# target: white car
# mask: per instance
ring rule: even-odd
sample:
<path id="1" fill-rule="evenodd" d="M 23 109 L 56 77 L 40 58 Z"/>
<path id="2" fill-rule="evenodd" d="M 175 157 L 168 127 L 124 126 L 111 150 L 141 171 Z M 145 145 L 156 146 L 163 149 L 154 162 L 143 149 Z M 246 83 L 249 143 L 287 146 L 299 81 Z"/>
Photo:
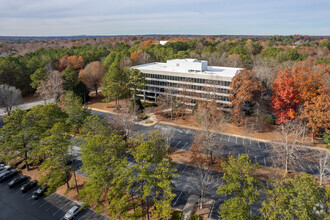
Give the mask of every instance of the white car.
<path id="1" fill-rule="evenodd" d="M 82 202 L 74 206 L 65 214 L 64 219 L 70 220 L 73 219 L 81 212 L 85 209 L 85 204 L 86 203 Z"/>

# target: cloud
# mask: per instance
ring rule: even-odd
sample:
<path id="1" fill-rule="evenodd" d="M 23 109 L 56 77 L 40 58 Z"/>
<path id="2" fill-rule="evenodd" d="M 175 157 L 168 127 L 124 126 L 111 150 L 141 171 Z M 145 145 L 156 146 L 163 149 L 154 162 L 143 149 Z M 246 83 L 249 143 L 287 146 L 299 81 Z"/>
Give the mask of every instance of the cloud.
<path id="1" fill-rule="evenodd" d="M 30 35 L 34 36 L 96 34 L 112 35 L 119 34 L 146 34 L 150 33 L 169 34 L 288 34 L 301 33 L 299 34 L 330 35 L 330 24 L 330 2 L 326 0 L 314 1 L 310 0 L 290 1 L 279 0 L 275 1 L 257 0 L 166 0 L 161 1 L 149 0 L 72 0 L 0 0 L 0 35 Z"/>

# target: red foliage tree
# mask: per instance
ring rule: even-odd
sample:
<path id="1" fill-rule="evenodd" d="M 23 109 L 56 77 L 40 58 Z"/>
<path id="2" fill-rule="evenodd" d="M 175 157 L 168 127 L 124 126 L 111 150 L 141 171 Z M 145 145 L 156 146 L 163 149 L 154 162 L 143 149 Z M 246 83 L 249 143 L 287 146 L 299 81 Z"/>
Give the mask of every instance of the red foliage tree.
<path id="1" fill-rule="evenodd" d="M 294 80 L 290 73 L 290 69 L 280 70 L 277 77 L 274 81 L 272 90 L 273 90 L 272 102 L 272 106 L 274 113 L 277 117 L 277 123 L 280 124 L 293 119 L 297 116 L 297 109 L 299 105 L 300 101 L 299 96 L 299 92 L 295 88 L 294 84 Z"/>

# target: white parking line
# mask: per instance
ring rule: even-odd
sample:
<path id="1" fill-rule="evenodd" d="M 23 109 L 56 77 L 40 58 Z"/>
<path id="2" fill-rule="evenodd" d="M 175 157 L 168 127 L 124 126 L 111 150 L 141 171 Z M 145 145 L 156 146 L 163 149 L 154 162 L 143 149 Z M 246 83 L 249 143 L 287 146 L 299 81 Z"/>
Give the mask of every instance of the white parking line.
<path id="1" fill-rule="evenodd" d="M 53 200 L 52 204 L 56 204 L 57 203 L 62 199 L 63 199 L 63 197 L 59 196 L 59 197 L 56 201 L 55 203 Z M 56 206 L 52 206 L 50 207 L 45 211 L 49 211 L 52 207 L 54 207 Z M 62 200 L 64 201 L 66 199 Z"/>
<path id="2" fill-rule="evenodd" d="M 181 143 L 181 139 L 176 145 L 174 148 L 178 148 L 176 147 Z"/>
<path id="3" fill-rule="evenodd" d="M 223 135 L 221 135 L 220 141 L 222 141 Z"/>
<path id="4" fill-rule="evenodd" d="M 235 143 L 237 144 L 237 137 L 236 135 L 236 139 Z"/>
<path id="5" fill-rule="evenodd" d="M 23 197 L 30 194 L 28 193 L 30 192 L 34 192 L 32 191 L 39 187 L 40 186 L 36 186 L 27 192 L 22 194 L 21 197 Z M 32 196 L 31 194 L 30 196 Z"/>
<path id="6" fill-rule="evenodd" d="M 243 141 L 243 146 L 244 144 L 244 138 L 242 139 Z"/>
<path id="7" fill-rule="evenodd" d="M 266 148 L 266 150 L 267 148 L 268 150 L 267 145 L 264 141 L 264 144 Z"/>
<path id="8" fill-rule="evenodd" d="M 66 203 L 66 205 L 65 205 L 60 209 L 57 210 L 53 215 L 53 216 L 60 211 L 70 203 L 73 201 L 68 201 L 70 202 Z"/>
<path id="9" fill-rule="evenodd" d="M 259 141 L 257 141 L 259 149 L 260 149 L 260 146 Z"/>
<path id="10" fill-rule="evenodd" d="M 183 149 L 188 143 L 187 141 L 181 149 Z"/>
<path id="11" fill-rule="evenodd" d="M 31 204 L 33 205 L 40 201 L 42 200 L 40 199 L 44 197 L 44 195 L 38 199 L 34 202 Z M 32 197 L 31 196 L 31 198 L 32 198 Z"/>
<path id="12" fill-rule="evenodd" d="M 265 158 L 264 159 L 264 165 L 267 166 Z"/>
<path id="13" fill-rule="evenodd" d="M 228 136 L 228 143 L 230 140 L 230 136 Z"/>
<path id="14" fill-rule="evenodd" d="M 212 205 L 211 209 L 208 216 L 210 219 L 210 217 L 212 214 L 215 203 L 215 200 Z"/>
<path id="15" fill-rule="evenodd" d="M 250 147 L 252 144 L 251 142 L 252 142 L 250 138 Z"/>
<path id="16" fill-rule="evenodd" d="M 182 191 L 181 191 L 175 202 L 173 204 L 174 207 L 177 202 L 179 198 L 182 194 Z"/>
<path id="17" fill-rule="evenodd" d="M 188 166 L 186 164 L 186 166 L 181 173 L 182 174 L 183 174 L 185 170 Z"/>

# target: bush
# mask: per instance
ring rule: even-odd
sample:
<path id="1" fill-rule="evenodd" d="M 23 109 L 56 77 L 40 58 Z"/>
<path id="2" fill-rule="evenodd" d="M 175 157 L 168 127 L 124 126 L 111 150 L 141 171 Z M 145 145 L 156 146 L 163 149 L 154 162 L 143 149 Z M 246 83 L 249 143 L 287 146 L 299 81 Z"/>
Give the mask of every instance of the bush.
<path id="1" fill-rule="evenodd" d="M 144 108 L 151 107 L 157 107 L 158 105 L 156 103 L 152 102 L 153 103 L 147 102 L 143 102 L 142 104 Z"/>
<path id="2" fill-rule="evenodd" d="M 192 216 L 191 214 L 190 220 L 201 220 L 201 219 L 197 214 L 193 214 Z"/>
<path id="3" fill-rule="evenodd" d="M 330 148 L 330 134 L 328 134 L 325 132 L 324 132 L 322 137 L 323 141 L 327 144 L 327 148 Z"/>
<path id="4" fill-rule="evenodd" d="M 265 118 L 263 121 L 266 123 L 273 125 L 275 125 L 276 119 L 270 118 Z"/>
<path id="5" fill-rule="evenodd" d="M 154 122 L 152 121 L 146 121 L 145 124 L 152 124 Z"/>
<path id="6" fill-rule="evenodd" d="M 138 118 L 141 120 L 145 120 L 149 117 L 144 113 L 142 113 L 138 115 Z"/>
<path id="7" fill-rule="evenodd" d="M 172 213 L 171 220 L 181 220 L 182 214 L 182 212 L 180 211 L 175 211 Z"/>

